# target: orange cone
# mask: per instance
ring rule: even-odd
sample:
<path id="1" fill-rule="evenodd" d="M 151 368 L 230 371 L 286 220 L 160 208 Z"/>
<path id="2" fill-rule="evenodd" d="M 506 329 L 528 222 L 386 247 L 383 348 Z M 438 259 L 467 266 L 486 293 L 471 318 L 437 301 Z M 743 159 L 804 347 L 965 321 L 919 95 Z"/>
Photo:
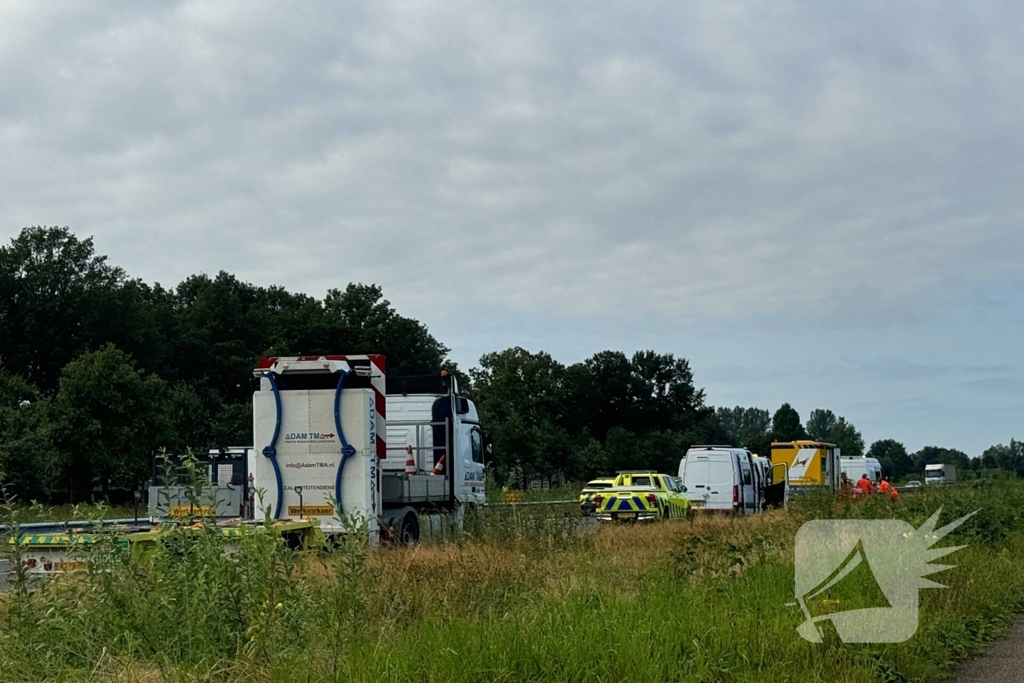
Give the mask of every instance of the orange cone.
<path id="1" fill-rule="evenodd" d="M 442 454 L 441 458 L 438 461 L 435 465 L 431 473 L 433 475 L 439 475 L 443 474 L 444 470 L 444 466 L 446 457 L 446 454 Z"/>
<path id="2" fill-rule="evenodd" d="M 417 470 L 415 460 L 413 453 L 412 446 L 410 445 L 406 448 L 407 454 L 407 458 L 405 468 L 405 475 L 415 475 Z"/>

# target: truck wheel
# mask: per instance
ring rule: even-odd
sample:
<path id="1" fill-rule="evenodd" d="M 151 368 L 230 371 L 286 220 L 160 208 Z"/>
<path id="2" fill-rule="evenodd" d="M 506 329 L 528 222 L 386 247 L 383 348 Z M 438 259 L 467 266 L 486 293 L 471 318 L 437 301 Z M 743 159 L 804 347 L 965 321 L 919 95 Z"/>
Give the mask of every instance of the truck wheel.
<path id="1" fill-rule="evenodd" d="M 418 520 L 415 514 L 410 512 L 403 518 L 400 526 L 397 540 L 399 544 L 409 546 L 419 541 L 420 532 Z"/>

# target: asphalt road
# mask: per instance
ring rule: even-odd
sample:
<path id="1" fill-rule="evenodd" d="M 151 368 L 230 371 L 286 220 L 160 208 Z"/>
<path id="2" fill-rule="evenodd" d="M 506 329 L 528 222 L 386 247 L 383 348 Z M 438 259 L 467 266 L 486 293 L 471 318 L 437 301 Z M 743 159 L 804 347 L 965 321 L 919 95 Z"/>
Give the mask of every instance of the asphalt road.
<path id="1" fill-rule="evenodd" d="M 1024 681 L 1024 619 L 1014 625 L 1004 638 L 990 645 L 984 654 L 968 663 L 959 673 L 951 678 L 949 683 L 1019 683 Z"/>

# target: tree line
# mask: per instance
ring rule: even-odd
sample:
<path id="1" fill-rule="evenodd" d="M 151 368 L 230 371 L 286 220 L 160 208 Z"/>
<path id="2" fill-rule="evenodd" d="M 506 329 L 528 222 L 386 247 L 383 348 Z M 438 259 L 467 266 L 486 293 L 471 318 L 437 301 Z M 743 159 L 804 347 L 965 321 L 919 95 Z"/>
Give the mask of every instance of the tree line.
<path id="1" fill-rule="evenodd" d="M 624 469 L 653 467 L 670 473 L 678 467 L 679 454 L 692 444 L 741 444 L 767 456 L 771 441 L 811 437 L 835 442 L 847 453 L 864 453 L 863 439 L 852 423 L 826 409 L 812 411 L 805 425 L 792 407 L 783 404 L 773 415 L 761 408 L 714 408 L 708 405 L 687 361 L 668 353 L 603 351 L 580 363 L 564 365 L 545 353 L 512 348 L 482 356 L 478 366 L 463 373 L 448 357 L 449 350 L 420 322 L 397 313 L 377 286 L 358 284 L 328 290 L 322 298 L 242 282 L 229 273 L 193 275 L 170 289 L 133 278 L 96 251 L 92 238 L 80 239 L 65 227 L 31 227 L 0 248 L 0 481 L 10 495 L 53 502 L 75 502 L 100 497 L 122 497 L 148 477 L 152 452 L 251 445 L 252 368 L 262 356 L 340 353 L 381 353 L 387 357 L 389 374 L 408 375 L 452 371 L 477 404 L 495 443 L 489 469 L 498 484 L 524 485 L 538 478 L 580 480 Z M 1024 476 L 1024 449 L 1019 442 L 993 447 L 971 462 L 959 451 L 930 447 L 911 455 L 896 441 L 878 441 L 869 449 L 895 477 L 918 470 L 933 460 L 1007 469 Z"/>

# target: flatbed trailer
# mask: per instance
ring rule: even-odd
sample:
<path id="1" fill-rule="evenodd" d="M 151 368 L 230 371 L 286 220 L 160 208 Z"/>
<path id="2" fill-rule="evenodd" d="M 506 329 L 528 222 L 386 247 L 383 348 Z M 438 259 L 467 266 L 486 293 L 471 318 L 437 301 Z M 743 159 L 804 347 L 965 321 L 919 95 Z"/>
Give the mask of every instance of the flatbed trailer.
<path id="1" fill-rule="evenodd" d="M 148 498 L 149 519 L 25 525 L 0 536 L 11 556 L 31 572 L 45 574 L 79 570 L 86 565 L 89 547 L 103 541 L 118 543 L 142 557 L 171 529 L 179 529 L 196 520 L 215 527 L 223 536 L 241 535 L 245 528 L 268 524 L 293 547 L 311 547 L 360 525 L 373 548 L 381 539 L 411 543 L 442 529 L 461 526 L 466 506 L 485 504 L 484 455 L 487 443 L 473 402 L 460 395 L 456 378 L 443 372 L 436 376 L 386 378 L 383 355 L 333 355 L 264 358 L 253 372 L 260 385 L 253 395 L 253 446 L 217 449 L 199 457 L 156 454 Z M 165 475 L 180 465 L 203 484 Z"/>
<path id="2" fill-rule="evenodd" d="M 10 574 L 15 568 L 14 563 L 20 563 L 28 575 L 44 577 L 71 572 L 87 570 L 92 552 L 97 544 L 109 543 L 121 548 L 129 549 L 133 556 L 144 561 L 170 531 L 201 533 L 205 530 L 200 519 L 191 523 L 153 525 L 147 520 L 106 520 L 101 522 L 80 522 L 27 524 L 12 528 L 0 527 L 0 536 L 5 537 L 5 553 L 10 563 L 5 574 Z M 292 548 L 314 548 L 322 545 L 324 538 L 318 523 L 312 520 L 272 522 L 269 527 Z M 238 521 L 210 525 L 221 536 L 228 539 L 240 536 L 248 529 L 267 528 L 262 522 Z"/>

